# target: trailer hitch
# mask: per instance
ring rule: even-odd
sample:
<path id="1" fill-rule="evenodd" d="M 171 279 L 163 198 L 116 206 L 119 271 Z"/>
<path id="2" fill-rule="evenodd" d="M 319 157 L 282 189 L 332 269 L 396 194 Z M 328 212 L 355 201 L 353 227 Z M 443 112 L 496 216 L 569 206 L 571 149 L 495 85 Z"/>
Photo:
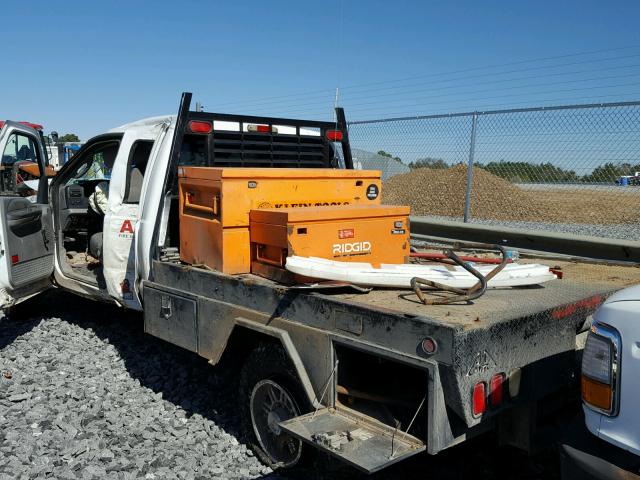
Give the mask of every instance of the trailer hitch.
<path id="1" fill-rule="evenodd" d="M 451 260 L 452 264 L 459 265 L 478 279 L 477 283 L 467 289 L 463 289 L 452 287 L 433 281 L 417 277 L 412 278 L 410 282 L 412 289 L 423 304 L 428 305 L 443 305 L 465 301 L 467 302 L 478 298 L 484 294 L 487 288 L 488 281 L 497 275 L 507 264 L 510 261 L 506 254 L 506 249 L 500 245 L 476 243 L 468 243 L 456 243 L 450 248 L 445 249 L 443 252 L 446 257 Z M 501 253 L 501 260 L 499 264 L 485 276 L 468 263 L 455 254 L 454 250 L 466 249 L 497 250 Z M 433 291 L 446 291 L 455 294 L 444 298 L 427 298 L 423 290 L 424 286 Z"/>

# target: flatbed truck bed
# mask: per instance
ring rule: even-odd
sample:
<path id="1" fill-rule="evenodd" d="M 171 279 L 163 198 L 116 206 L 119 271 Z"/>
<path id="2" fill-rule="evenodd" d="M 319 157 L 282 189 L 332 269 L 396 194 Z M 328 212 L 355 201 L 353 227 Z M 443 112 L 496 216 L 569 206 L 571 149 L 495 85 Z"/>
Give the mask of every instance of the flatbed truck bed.
<path id="1" fill-rule="evenodd" d="M 575 386 L 576 336 L 587 327 L 584 320 L 612 293 L 628 285 L 640 282 L 640 268 L 553 260 L 564 271 L 564 278 L 536 287 L 488 290 L 483 296 L 467 304 L 428 306 L 419 303 L 411 291 L 375 289 L 367 293 L 355 293 L 351 289 L 310 291 L 285 286 L 251 274 L 231 276 L 203 268 L 155 260 L 151 280 L 144 282 L 145 331 L 191 350 L 217 364 L 226 350 L 247 350 L 266 339 L 286 351 L 314 413 L 279 423 L 281 427 L 296 437 L 330 453 L 369 473 L 423 449 L 433 454 L 486 430 L 499 429 L 502 442 L 523 446 L 522 437 L 533 428 L 514 421 L 513 412 L 534 411 L 545 397 Z M 324 437 L 351 424 L 367 430 L 365 437 L 349 439 L 347 445 L 337 448 Z M 481 383 L 488 397 L 481 413 L 477 413 L 473 393 Z M 500 403 L 492 405 L 492 389 L 496 378 L 500 379 Z M 389 458 L 394 441 L 404 453 Z M 431 352 L 422 348 L 425 338 L 435 347 Z M 371 434 L 378 440 L 362 447 Z"/>

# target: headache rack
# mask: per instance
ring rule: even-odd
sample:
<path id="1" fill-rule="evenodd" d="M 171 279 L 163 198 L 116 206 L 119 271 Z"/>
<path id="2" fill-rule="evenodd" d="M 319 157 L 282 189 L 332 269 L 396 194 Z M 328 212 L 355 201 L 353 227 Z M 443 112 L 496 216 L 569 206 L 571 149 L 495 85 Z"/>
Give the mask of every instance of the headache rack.
<path id="1" fill-rule="evenodd" d="M 184 93 L 180 112 L 176 129 L 182 137 L 180 144 L 178 165 L 234 167 L 297 168 L 353 168 L 345 116 L 342 108 L 336 108 L 336 121 L 332 122 L 214 113 L 188 110 L 192 94 Z M 338 142 L 342 148 L 342 156 L 336 149 Z"/>

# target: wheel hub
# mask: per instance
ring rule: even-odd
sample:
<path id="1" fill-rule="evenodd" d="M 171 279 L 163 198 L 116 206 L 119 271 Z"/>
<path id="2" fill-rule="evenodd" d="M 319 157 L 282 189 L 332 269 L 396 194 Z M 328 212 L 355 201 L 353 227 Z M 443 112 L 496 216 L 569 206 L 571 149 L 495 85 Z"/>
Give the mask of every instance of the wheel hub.
<path id="1" fill-rule="evenodd" d="M 301 441 L 287 434 L 280 426 L 281 422 L 300 415 L 300 411 L 291 394 L 279 384 L 271 380 L 262 380 L 256 384 L 252 392 L 250 410 L 255 434 L 262 449 L 272 458 L 274 462 L 283 466 L 294 465 L 300 457 L 302 448 Z"/>

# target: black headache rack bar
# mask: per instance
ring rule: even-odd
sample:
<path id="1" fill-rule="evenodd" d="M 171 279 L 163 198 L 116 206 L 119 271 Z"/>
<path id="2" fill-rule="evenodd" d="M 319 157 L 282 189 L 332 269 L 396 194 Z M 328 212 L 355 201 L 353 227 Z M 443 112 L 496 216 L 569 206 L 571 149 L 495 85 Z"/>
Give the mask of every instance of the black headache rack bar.
<path id="1" fill-rule="evenodd" d="M 352 169 L 353 165 L 344 112 L 342 108 L 336 108 L 336 122 L 329 122 L 271 117 L 188 111 L 186 118 L 182 118 L 186 145 L 190 142 L 201 142 L 198 148 L 207 150 L 206 166 L 236 167 L 297 168 L 340 168 L 334 143 L 341 143 L 345 168 Z M 211 125 L 211 130 L 207 131 L 206 125 Z M 222 127 L 220 122 L 227 122 Z"/>

